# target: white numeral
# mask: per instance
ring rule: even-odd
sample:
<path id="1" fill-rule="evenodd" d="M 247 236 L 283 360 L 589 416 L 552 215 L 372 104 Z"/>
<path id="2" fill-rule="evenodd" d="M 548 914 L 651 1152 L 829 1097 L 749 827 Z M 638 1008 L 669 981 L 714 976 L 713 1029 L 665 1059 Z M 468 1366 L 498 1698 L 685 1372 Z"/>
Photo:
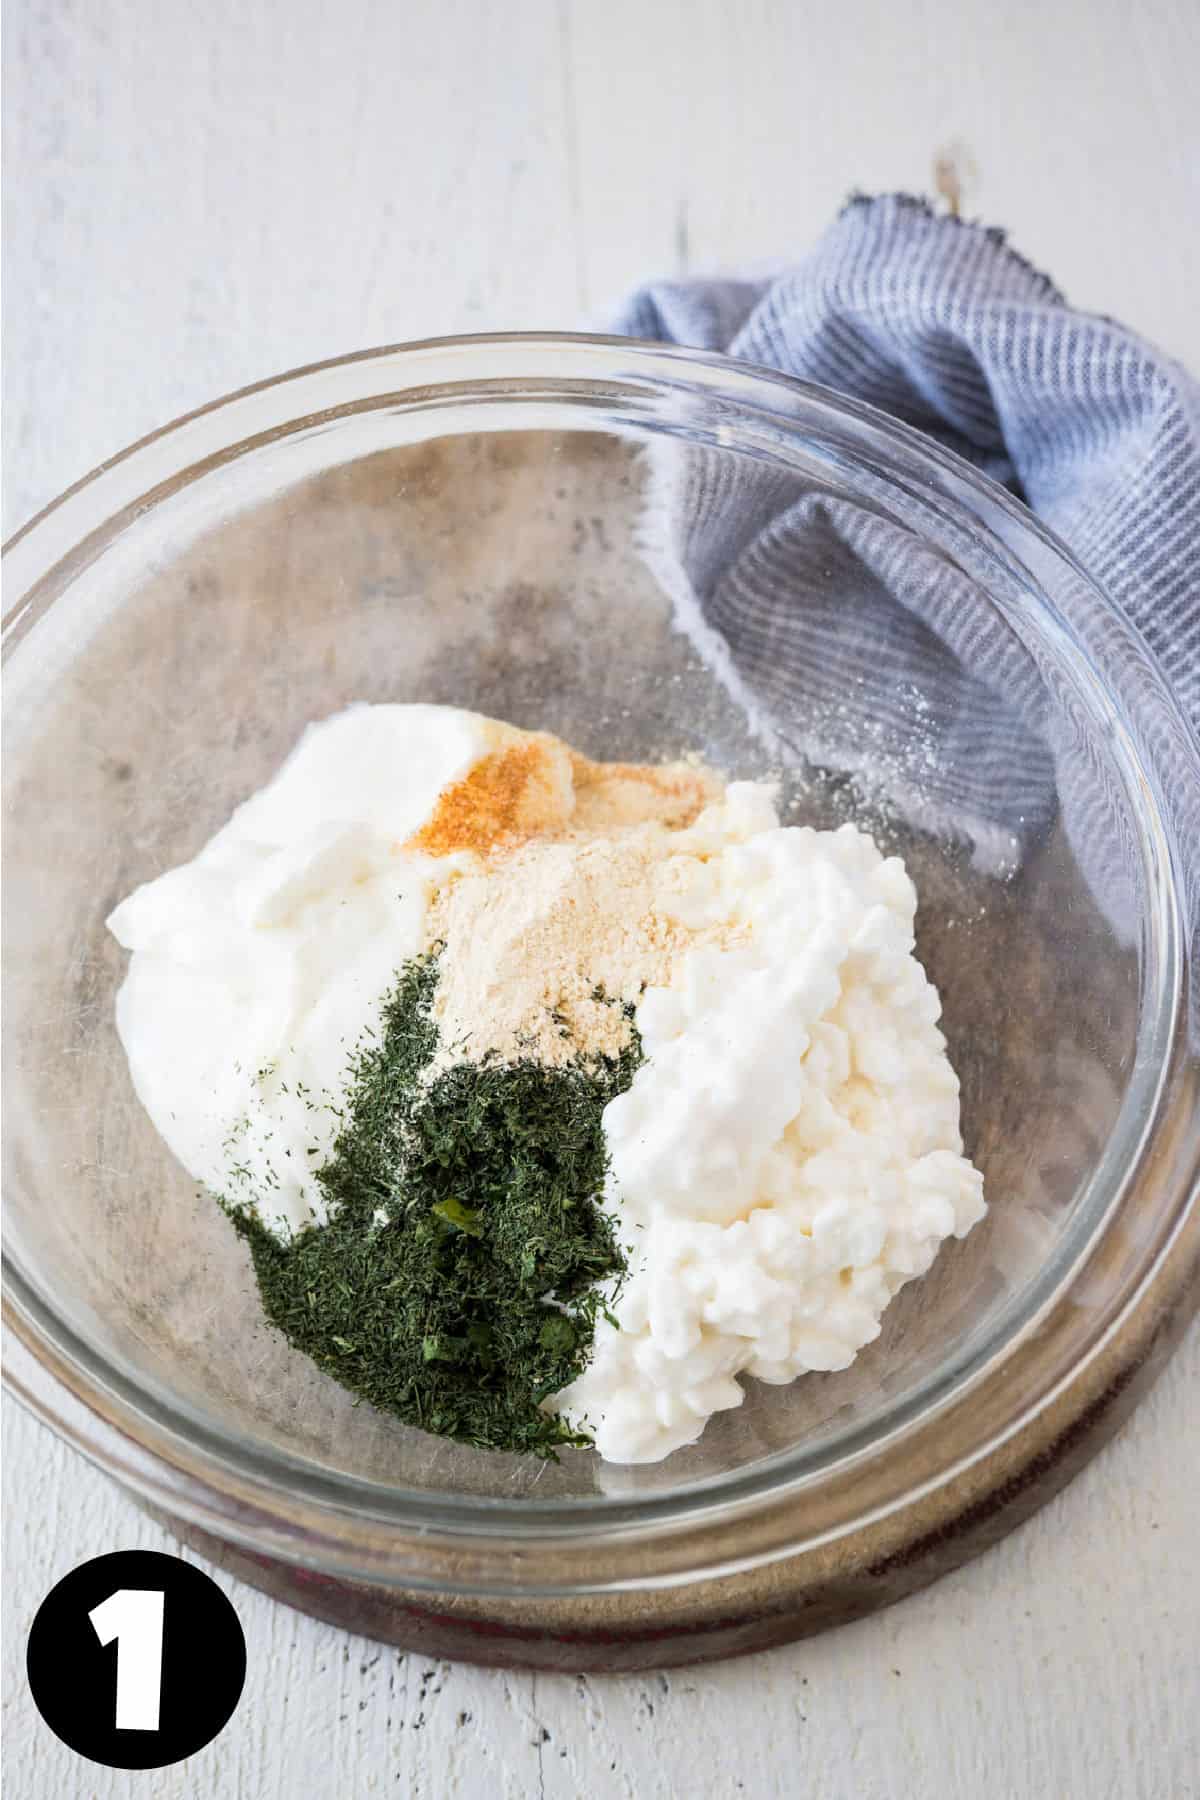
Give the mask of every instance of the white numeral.
<path id="1" fill-rule="evenodd" d="M 88 1613 L 102 1646 L 117 1639 L 116 1729 L 154 1731 L 159 1729 L 162 1665 L 164 1592 L 122 1588 Z"/>

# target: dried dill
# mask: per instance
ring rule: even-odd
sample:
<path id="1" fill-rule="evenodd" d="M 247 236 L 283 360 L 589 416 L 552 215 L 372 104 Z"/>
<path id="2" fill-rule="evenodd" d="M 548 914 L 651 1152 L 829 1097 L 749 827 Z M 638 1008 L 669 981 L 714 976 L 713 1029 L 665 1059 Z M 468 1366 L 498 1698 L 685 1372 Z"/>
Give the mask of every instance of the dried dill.
<path id="1" fill-rule="evenodd" d="M 550 1069 L 533 1061 L 453 1065 L 426 1087 L 419 1081 L 439 1042 L 431 1011 L 438 973 L 436 956 L 409 962 L 384 1008 L 382 1035 L 360 1051 L 353 1067 L 345 1123 L 317 1178 L 333 1208 L 329 1222 L 280 1242 L 249 1210 L 227 1203 L 226 1210 L 249 1243 L 267 1317 L 298 1347 L 360 1397 L 416 1426 L 483 1447 L 554 1457 L 556 1446 L 589 1442 L 538 1403 L 576 1378 L 588 1360 L 599 1303 L 596 1284 L 625 1264 L 600 1200 L 607 1165 L 600 1115 L 608 1100 L 628 1086 L 641 1055 L 636 1038 L 620 1057 Z"/>

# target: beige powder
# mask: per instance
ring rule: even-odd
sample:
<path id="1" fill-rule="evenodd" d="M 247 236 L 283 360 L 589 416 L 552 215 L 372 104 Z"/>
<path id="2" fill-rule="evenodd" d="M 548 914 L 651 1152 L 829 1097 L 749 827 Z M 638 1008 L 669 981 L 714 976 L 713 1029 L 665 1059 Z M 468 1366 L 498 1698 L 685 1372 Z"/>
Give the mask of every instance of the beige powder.
<path id="1" fill-rule="evenodd" d="M 568 823 L 571 831 L 592 835 L 602 835 L 634 825 L 654 821 L 674 831 L 691 825 L 704 807 L 721 798 L 725 787 L 719 777 L 699 763 L 678 762 L 662 765 L 644 765 L 590 762 L 572 751 L 574 805 Z"/>
<path id="2" fill-rule="evenodd" d="M 697 928 L 672 917 L 672 899 L 687 882 L 695 859 L 680 854 L 675 833 L 657 821 L 609 828 L 607 835 L 590 836 L 578 830 L 558 840 L 537 839 L 487 858 L 451 879 L 436 897 L 430 912 L 429 941 L 443 946 L 435 1009 L 442 1046 L 429 1074 L 460 1060 L 479 1061 L 490 1052 L 507 1061 L 527 1057 L 560 1066 L 581 1056 L 616 1055 L 629 1041 L 630 1027 L 619 1002 L 635 1002 L 646 985 L 667 985 L 680 955 L 699 944 L 727 947 L 741 935 L 729 926 Z M 608 794 L 618 809 L 637 811 L 643 801 L 618 780 Z M 646 783 L 632 781 L 644 796 Z"/>

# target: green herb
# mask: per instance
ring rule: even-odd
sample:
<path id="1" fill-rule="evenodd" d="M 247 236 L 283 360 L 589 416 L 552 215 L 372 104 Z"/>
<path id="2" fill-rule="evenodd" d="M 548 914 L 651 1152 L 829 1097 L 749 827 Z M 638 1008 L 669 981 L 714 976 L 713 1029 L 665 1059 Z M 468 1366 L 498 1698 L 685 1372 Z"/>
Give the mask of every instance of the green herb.
<path id="1" fill-rule="evenodd" d="M 431 1210 L 434 1215 L 443 1219 L 471 1236 L 481 1237 L 483 1233 L 479 1212 L 466 1207 L 453 1196 L 435 1203 Z"/>
<path id="2" fill-rule="evenodd" d="M 609 1221 L 599 1207 L 607 1163 L 600 1115 L 609 1100 L 628 1086 L 641 1055 L 637 1039 L 620 1057 L 554 1069 L 532 1062 L 453 1065 L 424 1087 L 420 1079 L 439 1042 L 431 1011 L 438 973 L 436 956 L 407 964 L 383 1010 L 383 1033 L 357 1053 L 342 1131 L 316 1177 L 332 1207 L 329 1222 L 281 1242 L 242 1204 L 224 1204 L 250 1246 L 266 1314 L 289 1339 L 356 1394 L 411 1423 L 484 1447 L 554 1457 L 557 1446 L 591 1441 L 537 1403 L 570 1383 L 587 1363 L 601 1301 L 596 1284 L 625 1267 Z"/>

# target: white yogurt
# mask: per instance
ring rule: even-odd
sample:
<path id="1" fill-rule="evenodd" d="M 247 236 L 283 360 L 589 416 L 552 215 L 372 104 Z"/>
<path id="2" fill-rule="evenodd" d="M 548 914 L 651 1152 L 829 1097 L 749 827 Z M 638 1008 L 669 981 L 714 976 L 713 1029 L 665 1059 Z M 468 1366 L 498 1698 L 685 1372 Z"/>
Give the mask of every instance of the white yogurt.
<path id="1" fill-rule="evenodd" d="M 117 1024 L 138 1096 L 167 1144 L 196 1180 L 231 1198 L 269 1195 L 258 1208 L 269 1224 L 294 1230 L 326 1213 L 314 1175 L 332 1145 L 349 1055 L 378 1020 L 381 1002 L 402 963 L 422 949 L 433 861 L 401 847 L 430 815 L 439 793 L 503 740 L 508 728 L 469 712 L 430 705 L 357 705 L 308 728 L 274 779 L 241 807 L 194 860 L 139 888 L 113 911 L 108 926 L 133 956 L 117 1001 Z"/>

